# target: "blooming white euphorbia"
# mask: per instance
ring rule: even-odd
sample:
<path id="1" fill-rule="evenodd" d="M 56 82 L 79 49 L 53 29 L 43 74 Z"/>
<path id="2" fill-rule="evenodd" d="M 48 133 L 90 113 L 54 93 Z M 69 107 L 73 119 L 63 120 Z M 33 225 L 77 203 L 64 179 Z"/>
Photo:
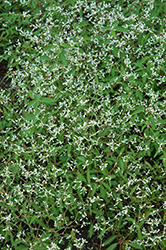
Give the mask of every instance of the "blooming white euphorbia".
<path id="1" fill-rule="evenodd" d="M 24 182 L 9 191 L 10 195 L 2 193 L 2 198 L 8 205 L 13 204 L 23 206 L 26 197 L 32 197 L 35 204 L 43 208 L 39 211 L 35 211 L 30 200 L 26 205 L 27 213 L 34 214 L 39 217 L 47 213 L 52 215 L 55 211 L 50 208 L 46 201 L 48 197 L 53 199 L 59 212 L 54 222 L 54 227 L 59 229 L 67 223 L 66 218 L 60 209 L 63 204 L 66 210 L 75 207 L 85 226 L 90 224 L 87 218 L 87 207 L 99 210 L 107 203 L 109 213 L 95 222 L 94 231 L 106 230 L 106 225 L 114 230 L 112 224 L 121 221 L 126 222 L 130 217 L 134 220 L 125 225 L 125 230 L 131 235 L 136 232 L 138 224 L 142 224 L 142 242 L 132 239 L 134 243 L 149 247 L 154 243 L 165 239 L 164 201 L 165 197 L 164 187 L 158 184 L 157 171 L 155 176 L 157 180 L 152 180 L 151 175 L 155 167 L 155 162 L 149 163 L 156 153 L 156 158 L 162 155 L 165 149 L 165 126 L 162 122 L 165 117 L 165 100 L 166 92 L 163 86 L 165 79 L 165 37 L 166 19 L 156 18 L 154 12 L 154 1 L 143 1 L 139 10 L 139 1 L 134 1 L 131 7 L 131 12 L 127 13 L 119 4 L 112 6 L 110 2 L 93 2 L 78 0 L 74 6 L 70 5 L 66 8 L 55 4 L 48 7 L 49 14 L 44 20 L 38 16 L 34 17 L 28 31 L 21 28 L 17 29 L 25 41 L 24 47 L 29 49 L 22 49 L 22 44 L 19 40 L 5 52 L 11 56 L 14 48 L 16 55 L 16 63 L 22 67 L 21 71 L 17 70 L 13 72 L 12 85 L 17 89 L 19 109 L 13 109 L 17 119 L 13 119 L 12 113 L 7 119 L 12 124 L 1 131 L 2 136 L 3 152 L 9 151 L 2 159 L 3 169 L 0 173 L 3 189 L 10 179 L 14 183 L 15 177 L 11 169 L 17 170 Z M 0 95 L 3 105 L 11 106 L 11 97 L 2 91 Z M 0 213 L 6 222 L 10 221 L 15 222 L 14 218 L 6 208 Z M 164 27 L 160 31 L 147 25 L 148 18 Z M 55 100 L 55 105 L 49 106 L 41 102 L 41 97 L 49 97 Z M 84 201 L 70 193 L 71 190 L 75 190 L 84 198 L 90 191 L 93 195 Z M 158 163 L 158 170 L 165 178 L 165 171 L 164 160 L 160 159 Z M 79 248 L 85 244 L 85 239 L 75 239 L 74 245 Z M 93 172 L 86 173 L 83 180 L 79 179 L 77 171 L 80 167 L 82 176 L 89 168 Z M 160 211 L 149 202 L 155 200 L 160 206 Z M 59 249 L 57 244 L 52 243 L 49 249 Z M 23 237 L 23 233 L 18 231 L 18 238 Z M 25 118 L 30 114 L 34 114 L 30 120 Z M 103 199 L 106 195 L 110 202 Z M 27 17 L 25 11 L 22 16 Z M 89 179 L 89 184 L 84 182 Z M 156 225 L 162 229 L 156 229 Z"/>

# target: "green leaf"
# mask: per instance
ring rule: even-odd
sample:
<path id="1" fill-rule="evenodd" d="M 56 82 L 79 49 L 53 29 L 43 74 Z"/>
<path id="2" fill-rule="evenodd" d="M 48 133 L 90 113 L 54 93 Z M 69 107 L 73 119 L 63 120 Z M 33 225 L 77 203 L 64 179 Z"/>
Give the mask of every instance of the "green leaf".
<path id="1" fill-rule="evenodd" d="M 103 186 L 101 184 L 100 189 L 100 193 L 102 198 L 104 198 L 106 194 L 106 192 Z"/>
<path id="2" fill-rule="evenodd" d="M 116 34 L 114 30 L 112 30 L 111 33 L 114 38 L 116 38 Z"/>
<path id="3" fill-rule="evenodd" d="M 149 170 L 153 170 L 153 169 L 149 162 L 145 161 L 144 160 L 145 164 L 146 165 L 151 169 Z"/>
<path id="4" fill-rule="evenodd" d="M 68 155 L 64 155 L 60 156 L 59 160 L 61 161 L 59 162 L 67 162 L 68 158 Z"/>
<path id="5" fill-rule="evenodd" d="M 166 241 L 162 241 L 160 244 L 162 247 L 166 249 Z"/>
<path id="6" fill-rule="evenodd" d="M 110 128 L 106 128 L 105 130 L 104 128 L 104 132 L 103 130 L 99 135 L 100 137 L 104 136 L 109 135 L 110 131 Z"/>
<path id="7" fill-rule="evenodd" d="M 123 174 L 124 168 L 124 164 L 122 160 L 120 160 L 119 163 L 120 168 Z"/>
<path id="8" fill-rule="evenodd" d="M 92 192 L 91 196 L 92 198 L 95 193 L 97 188 L 97 184 L 95 182 L 94 187 L 92 191 Z"/>
<path id="9" fill-rule="evenodd" d="M 79 22 L 79 26 L 82 27 L 89 26 L 90 25 L 89 22 L 83 21 L 80 23 Z"/>
<path id="10" fill-rule="evenodd" d="M 40 56 L 40 60 L 42 61 L 46 61 L 51 60 L 48 56 L 44 55 L 45 56 Z"/>
<path id="11" fill-rule="evenodd" d="M 113 242 L 116 238 L 116 236 L 112 235 L 114 236 L 109 237 L 103 244 L 103 246 L 107 246 L 108 244 L 112 243 L 112 240 Z"/>
<path id="12" fill-rule="evenodd" d="M 115 248 L 119 245 L 116 243 L 114 244 L 113 244 L 106 249 L 107 250 L 112 250 L 117 249 Z"/>
<path id="13" fill-rule="evenodd" d="M 38 101 L 34 103 L 34 108 L 36 113 L 39 103 Z"/>
<path id="14" fill-rule="evenodd" d="M 26 121 L 34 120 L 36 118 L 34 114 L 30 114 L 28 115 L 24 118 Z"/>
<path id="15" fill-rule="evenodd" d="M 28 250 L 29 248 L 29 244 L 24 243 L 25 245 L 22 244 L 22 245 L 17 246 L 17 249 L 20 250 Z"/>
<path id="16" fill-rule="evenodd" d="M 166 168 L 166 152 L 164 150 L 163 159 L 162 157 L 163 164 Z"/>
<path id="17" fill-rule="evenodd" d="M 91 238 L 93 233 L 93 223 L 91 222 L 89 231 L 88 232 L 88 238 Z"/>
<path id="18" fill-rule="evenodd" d="M 146 62 L 146 61 L 150 58 L 146 56 L 140 60 L 139 63 L 142 64 Z"/>
<path id="19" fill-rule="evenodd" d="M 35 99 L 34 98 L 32 91 L 29 91 L 28 93 L 31 99 Z"/>
<path id="20" fill-rule="evenodd" d="M 85 159 L 82 157 L 78 157 L 78 158 L 81 162 L 85 162 Z"/>
<path id="21" fill-rule="evenodd" d="M 33 89 L 33 92 L 35 92 L 38 87 L 39 87 L 42 82 L 42 80 L 40 80 Z"/>
<path id="22" fill-rule="evenodd" d="M 77 170 L 77 175 L 80 180 L 80 181 L 84 181 L 86 184 L 86 180 L 84 176 L 78 171 Z"/>
<path id="23" fill-rule="evenodd" d="M 135 220 L 133 218 L 127 217 L 126 216 L 125 220 L 130 221 L 133 223 L 135 223 Z"/>
<path id="24" fill-rule="evenodd" d="M 51 71 L 55 68 L 57 67 L 58 61 L 54 62 L 56 63 L 52 63 L 54 64 L 50 67 L 50 71 Z"/>
<path id="25" fill-rule="evenodd" d="M 55 105 L 55 101 L 56 103 L 55 99 L 54 99 L 47 97 L 43 97 L 45 98 L 41 98 L 40 101 L 43 103 L 51 105 Z"/>
<path id="26" fill-rule="evenodd" d="M 130 193 L 130 196 L 132 196 L 132 195 L 135 191 L 137 187 L 137 185 L 135 185 L 132 189 Z"/>
<path id="27" fill-rule="evenodd" d="M 18 250 L 18 247 L 17 245 L 23 242 L 22 240 L 16 240 L 13 244 L 13 248 L 15 246 L 17 246 L 17 248 Z M 16 249 L 16 248 L 15 247 L 15 249 Z"/>
<path id="28" fill-rule="evenodd" d="M 66 6 L 70 4 L 74 7 L 75 4 L 73 0 L 68 0 L 64 1 L 61 5 L 62 6 Z"/>
<path id="29" fill-rule="evenodd" d="M 42 95 L 38 94 L 35 96 L 35 100 L 37 101 L 40 100 L 41 96 Z"/>
<path id="30" fill-rule="evenodd" d="M 39 250 L 37 249 L 41 250 L 44 250 L 49 249 L 45 246 L 33 246 L 33 250 Z"/>
<path id="31" fill-rule="evenodd" d="M 145 69 L 142 67 L 139 68 L 134 71 L 137 72 Z"/>
<path id="32" fill-rule="evenodd" d="M 134 63 L 133 64 L 141 68 L 143 68 L 143 65 L 138 62 Z"/>
<path id="33" fill-rule="evenodd" d="M 115 30 L 119 32 L 128 32 L 128 29 L 124 28 L 120 26 L 116 26 L 118 27 L 115 27 Z"/>
<path id="34" fill-rule="evenodd" d="M 11 232 L 9 230 L 8 234 L 10 235 L 10 238 L 12 246 L 13 246 L 14 242 L 13 240 L 13 236 Z"/>
<path id="35" fill-rule="evenodd" d="M 143 111 L 143 107 L 141 106 L 137 106 L 135 110 L 132 114 L 133 115 L 140 113 Z"/>
<path id="36" fill-rule="evenodd" d="M 97 209 L 92 209 L 92 211 L 95 215 L 96 213 L 96 218 L 100 213 L 101 212 Z M 93 202 L 93 206 L 97 207 L 98 206 L 94 203 Z"/>
<path id="37" fill-rule="evenodd" d="M 98 76 L 96 74 L 95 77 L 96 84 L 98 84 Z"/>
<path id="38" fill-rule="evenodd" d="M 22 213 L 25 213 L 25 209 L 27 204 L 25 201 L 22 208 Z"/>
<path id="39" fill-rule="evenodd" d="M 36 102 L 36 100 L 31 100 L 33 101 L 30 101 L 27 107 L 33 106 Z"/>
<path id="40" fill-rule="evenodd" d="M 0 154 L 0 159 L 4 157 L 4 154 Z"/>
<path id="41" fill-rule="evenodd" d="M 48 51 L 48 50 L 56 48 L 56 46 L 54 45 L 49 45 L 42 51 L 44 52 Z"/>
<path id="42" fill-rule="evenodd" d="M 135 249 L 139 249 L 142 250 L 142 247 L 134 243 L 130 243 L 127 245 L 129 245 Z"/>
<path id="43" fill-rule="evenodd" d="M 117 47 L 115 47 L 112 52 L 115 57 L 118 57 L 118 53 L 119 51 Z"/>
<path id="44" fill-rule="evenodd" d="M 36 221 L 37 217 L 35 214 L 31 219 L 30 224 L 30 225 Z"/>
<path id="45" fill-rule="evenodd" d="M 161 119 L 156 122 L 157 124 L 162 123 L 166 123 L 166 119 L 161 120 L 163 119 Z"/>
<path id="46" fill-rule="evenodd" d="M 89 185 L 90 183 L 90 171 L 88 167 L 87 172 L 87 181 Z"/>
<path id="47" fill-rule="evenodd" d="M 71 145 L 69 143 L 67 150 L 67 155 L 70 156 L 72 155 L 70 155 L 71 149 Z"/>
<path id="48" fill-rule="evenodd" d="M 110 186 L 106 183 L 102 182 L 102 184 L 108 191 L 112 191 L 111 190 Z"/>
<path id="49" fill-rule="evenodd" d="M 77 194 L 79 198 L 81 201 L 82 203 L 83 201 L 82 195 L 78 192 Z"/>
<path id="50" fill-rule="evenodd" d="M 105 26 L 107 27 L 103 27 L 102 30 L 112 30 L 112 27 L 110 26 Z"/>
<path id="51" fill-rule="evenodd" d="M 142 240 L 142 235 L 139 225 L 137 231 L 138 229 L 138 238 L 141 242 Z"/>
<path id="52" fill-rule="evenodd" d="M 65 51 L 63 49 L 59 55 L 59 57 L 63 65 L 67 66 L 68 63 L 67 62 L 65 55 Z"/>

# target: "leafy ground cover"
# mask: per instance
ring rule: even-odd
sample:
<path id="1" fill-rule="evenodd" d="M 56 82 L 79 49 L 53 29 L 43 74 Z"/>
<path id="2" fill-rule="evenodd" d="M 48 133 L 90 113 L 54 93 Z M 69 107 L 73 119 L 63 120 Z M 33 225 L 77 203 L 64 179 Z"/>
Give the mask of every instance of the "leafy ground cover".
<path id="1" fill-rule="evenodd" d="M 166 98 L 165 68 L 166 62 L 166 3 L 160 0 L 140 1 L 105 1 L 79 0 L 57 1 L 50 0 L 42 1 L 2 0 L 2 10 L 0 15 L 1 35 L 0 49 L 2 53 L 0 60 L 8 61 L 8 70 L 7 75 L 11 80 L 11 88 L 3 88 L 0 92 L 0 112 L 1 116 L 0 129 L 1 142 L 0 149 L 0 249 L 29 249 L 33 250 L 44 249 L 100 249 L 105 250 L 166 249 Z"/>

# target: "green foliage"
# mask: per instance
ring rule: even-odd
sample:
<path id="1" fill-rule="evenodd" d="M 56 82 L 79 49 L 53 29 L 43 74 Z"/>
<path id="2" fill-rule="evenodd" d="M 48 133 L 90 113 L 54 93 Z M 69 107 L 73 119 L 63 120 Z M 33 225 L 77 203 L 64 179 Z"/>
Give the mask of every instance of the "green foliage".
<path id="1" fill-rule="evenodd" d="M 166 160 L 166 134 L 165 130 L 166 116 L 165 102 L 166 98 L 165 75 L 165 18 L 166 4 L 162 1 L 88 1 L 66 1 L 40 0 L 16 1 L 0 1 L 2 7 L 0 13 L 0 48 L 1 54 L 0 61 L 7 60 L 9 68 L 7 74 L 12 80 L 12 89 L 0 90 L 0 135 L 1 139 L 0 152 L 0 243 L 1 249 L 69 249 L 74 247 L 78 249 L 88 249 L 88 244 L 94 243 L 103 249 L 165 249 L 166 209 L 166 180 L 165 176 Z"/>

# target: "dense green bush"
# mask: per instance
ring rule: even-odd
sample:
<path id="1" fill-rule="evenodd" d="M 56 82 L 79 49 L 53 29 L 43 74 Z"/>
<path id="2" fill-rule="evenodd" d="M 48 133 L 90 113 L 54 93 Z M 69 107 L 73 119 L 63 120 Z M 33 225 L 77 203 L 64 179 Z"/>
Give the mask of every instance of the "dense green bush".
<path id="1" fill-rule="evenodd" d="M 1 59 L 9 60 L 9 69 L 8 74 L 12 79 L 13 93 L 8 89 L 0 91 L 1 114 L 0 131 L 1 140 L 0 153 L 0 202 L 1 210 L 0 235 L 1 249 L 109 249 L 143 249 L 166 249 L 166 243 L 166 125 L 166 110 L 165 57 L 166 4 L 162 1 L 90 1 L 86 0 L 56 1 L 18 1 L 3 1 L 4 13 L 8 13 L 8 18 L 1 12 L 0 17 L 1 27 L 1 47 L 4 51 Z"/>

